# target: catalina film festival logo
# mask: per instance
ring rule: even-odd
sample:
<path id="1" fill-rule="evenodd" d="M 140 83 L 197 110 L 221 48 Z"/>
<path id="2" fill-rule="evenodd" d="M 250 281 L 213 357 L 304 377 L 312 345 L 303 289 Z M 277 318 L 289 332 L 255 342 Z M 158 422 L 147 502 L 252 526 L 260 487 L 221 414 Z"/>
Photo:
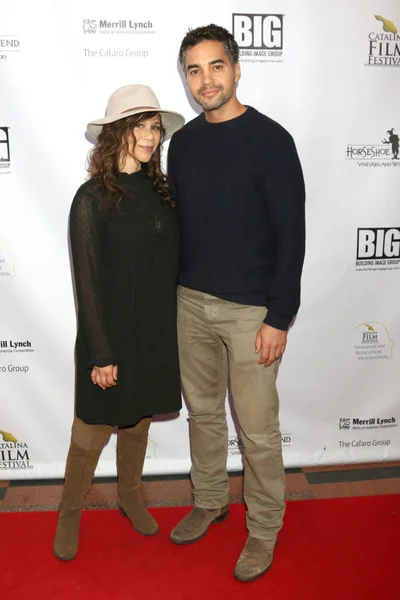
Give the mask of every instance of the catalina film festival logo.
<path id="1" fill-rule="evenodd" d="M 354 162 L 360 167 L 400 167 L 399 147 L 400 141 L 399 134 L 395 128 L 391 127 L 382 135 L 380 143 L 368 144 L 349 144 L 346 148 L 346 159 Z"/>
<path id="2" fill-rule="evenodd" d="M 357 228 L 357 237 L 356 271 L 391 271 L 400 269 L 400 227 L 392 227 L 390 228 Z"/>
<path id="3" fill-rule="evenodd" d="M 145 458 L 148 459 L 157 459 L 158 455 L 157 454 L 157 443 L 154 442 L 149 435 L 147 445 Z"/>
<path id="4" fill-rule="evenodd" d="M 235 13 L 233 15 L 232 32 L 239 47 L 240 60 L 243 62 L 258 62 L 262 63 L 283 62 L 283 14 L 265 14 Z"/>
<path id="5" fill-rule="evenodd" d="M 0 431 L 0 469 L 34 469 L 29 455 L 29 449 L 27 444 L 23 442 L 19 442 L 11 433 L 1 430 Z"/>
<path id="6" fill-rule="evenodd" d="M 9 35 L 0 33 L 0 64 L 1 66 L 1 61 L 5 61 L 10 59 L 18 53 L 20 49 L 20 43 L 18 35 Z"/>
<path id="7" fill-rule="evenodd" d="M 385 67 L 400 67 L 400 37 L 396 26 L 393 21 L 380 15 L 375 15 L 377 28 L 376 26 L 373 31 L 368 34 L 368 40 L 369 48 L 366 66 Z M 378 26 L 380 22 L 381 27 Z"/>
<path id="8" fill-rule="evenodd" d="M 130 19 L 121 19 L 112 21 L 101 19 L 83 19 L 82 24 L 82 28 L 83 34 L 89 42 L 97 40 L 99 36 L 103 36 L 102 41 L 110 42 L 114 45 L 99 47 L 87 47 L 83 48 L 84 58 L 136 58 L 143 59 L 149 57 L 149 49 L 144 47 L 117 47 L 121 41 L 125 41 L 127 36 L 138 35 L 142 36 L 156 34 L 152 20 L 137 21 Z"/>
<path id="9" fill-rule="evenodd" d="M 375 321 L 370 321 L 361 323 L 353 328 L 354 342 L 354 349 L 355 355 L 358 361 L 385 360 L 389 360 L 393 359 L 395 342 L 391 337 L 387 328 L 383 323 Z"/>
<path id="10" fill-rule="evenodd" d="M 11 252 L 8 246 L 4 240 L 0 238 L 0 280 L 12 279 L 16 276 L 15 263 L 16 259 Z"/>
<path id="11" fill-rule="evenodd" d="M 0 175 L 10 174 L 11 172 L 10 168 L 11 164 L 10 142 L 9 127 L 4 126 L 0 128 Z"/>

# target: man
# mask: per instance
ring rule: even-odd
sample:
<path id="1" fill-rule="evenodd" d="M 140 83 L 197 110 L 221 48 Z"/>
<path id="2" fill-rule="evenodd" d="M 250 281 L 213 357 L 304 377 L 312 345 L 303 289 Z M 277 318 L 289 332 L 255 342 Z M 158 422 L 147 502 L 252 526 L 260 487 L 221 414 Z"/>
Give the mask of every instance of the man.
<path id="1" fill-rule="evenodd" d="M 228 437 L 225 407 L 228 366 L 234 403 L 244 450 L 244 496 L 247 507 L 246 521 L 249 537 L 236 565 L 235 578 L 250 582 L 265 573 L 271 565 L 276 542 L 284 514 L 284 477 L 276 384 L 279 360 L 286 347 L 287 330 L 298 309 L 300 301 L 300 282 L 305 246 L 304 185 L 301 167 L 293 140 L 285 129 L 253 108 L 241 104 L 236 95 L 236 85 L 240 78 L 239 51 L 233 36 L 220 26 L 209 25 L 188 32 L 180 47 L 180 60 L 191 94 L 205 111 L 172 137 L 169 153 L 169 173 L 178 205 L 181 230 L 181 263 L 178 293 L 178 332 L 182 382 L 189 410 L 194 508 L 171 533 L 171 541 L 180 544 L 195 542 L 205 535 L 210 525 L 228 518 L 229 487 L 226 468 Z"/>

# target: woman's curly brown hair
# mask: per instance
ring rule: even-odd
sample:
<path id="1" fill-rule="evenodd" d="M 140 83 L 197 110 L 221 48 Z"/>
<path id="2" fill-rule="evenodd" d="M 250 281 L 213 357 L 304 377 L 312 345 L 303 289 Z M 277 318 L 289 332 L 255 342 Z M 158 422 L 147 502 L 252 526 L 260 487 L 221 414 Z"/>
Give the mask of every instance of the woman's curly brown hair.
<path id="1" fill-rule="evenodd" d="M 94 148 L 90 151 L 88 159 L 88 171 L 91 176 L 98 181 L 99 186 L 103 187 L 109 192 L 105 196 L 103 209 L 115 208 L 119 209 L 119 205 L 125 194 L 125 190 L 118 180 L 119 162 L 124 160 L 129 153 L 129 136 L 138 123 L 158 115 L 160 113 L 156 112 L 146 112 L 127 117 L 108 124 L 104 125 Z M 162 144 L 165 134 L 165 130 L 161 124 L 161 134 L 160 143 L 149 162 L 141 164 L 141 169 L 154 183 L 154 189 L 162 196 L 164 204 L 171 206 L 175 206 L 167 177 L 162 171 L 160 161 Z"/>

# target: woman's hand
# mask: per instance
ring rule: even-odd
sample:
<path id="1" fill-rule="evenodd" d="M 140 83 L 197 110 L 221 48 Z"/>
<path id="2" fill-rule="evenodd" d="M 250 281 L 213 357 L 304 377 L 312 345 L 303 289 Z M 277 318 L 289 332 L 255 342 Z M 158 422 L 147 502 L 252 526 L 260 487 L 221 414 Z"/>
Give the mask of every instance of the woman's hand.
<path id="1" fill-rule="evenodd" d="M 116 386 L 118 371 L 118 365 L 109 365 L 104 367 L 100 367 L 94 366 L 92 370 L 91 375 L 92 382 L 96 385 L 98 385 L 101 389 L 105 390 L 106 388 Z"/>

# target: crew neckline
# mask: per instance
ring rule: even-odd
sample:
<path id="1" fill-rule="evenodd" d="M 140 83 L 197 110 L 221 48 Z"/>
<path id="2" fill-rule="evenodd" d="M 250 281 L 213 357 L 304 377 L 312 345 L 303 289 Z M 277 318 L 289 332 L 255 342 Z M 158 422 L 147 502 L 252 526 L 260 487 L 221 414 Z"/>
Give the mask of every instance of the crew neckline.
<path id="1" fill-rule="evenodd" d="M 247 115 L 251 114 L 251 112 L 255 110 L 251 107 L 252 106 L 247 105 L 243 105 L 246 107 L 246 111 L 239 115 L 230 119 L 224 121 L 210 122 L 205 118 L 205 112 L 203 111 L 202 115 L 203 121 L 206 125 L 211 127 L 216 126 L 229 126 L 230 124 L 234 124 L 242 121 L 247 118 L 248 118 Z"/>

